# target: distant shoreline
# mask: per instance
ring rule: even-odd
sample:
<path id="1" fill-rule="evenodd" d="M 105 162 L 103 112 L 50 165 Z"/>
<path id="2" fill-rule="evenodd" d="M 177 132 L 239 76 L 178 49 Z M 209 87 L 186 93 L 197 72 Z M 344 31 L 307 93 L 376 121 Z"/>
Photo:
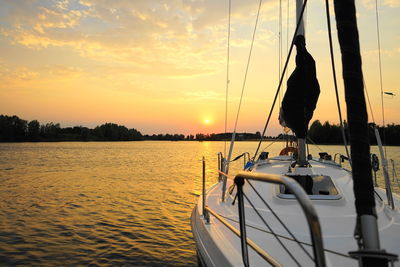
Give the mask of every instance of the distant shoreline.
<path id="1" fill-rule="evenodd" d="M 44 141 L 0 141 L 0 144 L 7 144 L 30 143 L 30 144 L 37 143 L 67 143 L 71 142 L 78 143 L 107 143 L 105 142 L 113 143 L 117 143 L 121 142 L 125 143 L 132 142 L 188 142 L 222 142 L 227 141 L 225 142 L 229 142 L 232 140 L 141 140 L 131 141 L 115 140 L 117 141 L 99 140 L 80 141 L 78 140 L 59 140 L 51 141 L 48 140 Z M 338 144 L 328 143 L 312 143 L 308 145 L 312 145 L 335 146 L 342 146 L 345 144 L 336 143 Z M 284 140 L 268 139 L 264 139 L 263 141 L 272 142 L 279 142 L 277 143 L 287 142 Z M 259 140 L 235 140 L 235 142 L 259 142 Z M 400 145 L 385 145 L 388 147 L 400 147 Z M 370 146 L 378 146 L 375 144 L 370 144 Z"/>
<path id="2" fill-rule="evenodd" d="M 127 127 L 113 123 L 106 123 L 91 129 L 87 127 L 81 126 L 68 127 L 62 128 L 59 123 L 54 123 L 40 124 L 37 120 L 27 121 L 15 116 L 0 115 L 0 142 L 96 142 L 125 141 L 226 141 L 230 142 L 233 133 L 217 133 L 205 134 L 201 133 L 184 135 L 185 134 L 143 134 L 134 128 L 128 129 Z M 345 122 L 342 130 L 339 125 L 331 124 L 328 122 L 322 123 L 316 119 L 309 128 L 307 138 L 311 143 L 319 145 L 343 145 L 342 132 L 350 141 L 347 123 Z M 383 127 L 370 123 L 368 128 L 369 136 L 369 143 L 376 146 L 375 129 L 378 129 L 383 143 L 392 146 L 400 146 L 400 125 L 389 124 L 385 127 Z M 296 138 L 291 135 L 281 134 L 277 136 L 266 136 L 259 132 L 253 133 L 235 133 L 237 142 L 245 141 L 254 142 L 258 142 L 261 138 L 264 141 L 277 141 L 292 140 Z"/>

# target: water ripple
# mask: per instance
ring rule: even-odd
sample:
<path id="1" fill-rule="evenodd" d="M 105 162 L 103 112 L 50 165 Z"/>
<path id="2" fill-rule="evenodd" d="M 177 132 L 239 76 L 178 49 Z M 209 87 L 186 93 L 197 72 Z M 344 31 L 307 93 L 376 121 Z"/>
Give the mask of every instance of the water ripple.
<path id="1" fill-rule="evenodd" d="M 197 196 L 192 192 L 201 192 L 201 156 L 207 156 L 207 186 L 213 184 L 217 178 L 214 169 L 217 153 L 223 149 L 223 142 L 117 142 L 113 143 L 101 142 L 76 143 L 67 141 L 66 143 L 42 143 L 0 144 L 0 239 L 0 265 L 5 266 L 23 265 L 28 266 L 72 266 L 79 265 L 102 266 L 106 265 L 123 266 L 196 266 L 195 248 L 190 229 L 189 217 Z M 252 151 L 254 143 L 241 142 L 237 144 L 238 152 Z M 398 153 L 397 158 L 400 159 L 400 154 L 388 146 L 388 153 Z M 339 147 L 332 147 L 338 152 Z"/>

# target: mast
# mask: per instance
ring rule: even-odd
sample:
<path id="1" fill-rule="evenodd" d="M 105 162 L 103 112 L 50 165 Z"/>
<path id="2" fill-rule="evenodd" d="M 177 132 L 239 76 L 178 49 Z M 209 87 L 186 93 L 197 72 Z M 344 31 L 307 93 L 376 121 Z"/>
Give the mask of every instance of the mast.
<path id="1" fill-rule="evenodd" d="M 305 35 L 304 22 L 303 16 L 301 14 L 302 9 L 303 5 L 303 0 L 296 0 L 296 22 L 300 22 L 297 34 L 297 36 L 304 36 L 304 40 L 305 39 Z M 307 165 L 306 154 L 306 138 L 298 138 L 298 162 L 300 166 L 305 166 Z"/>
<path id="2" fill-rule="evenodd" d="M 308 125 L 316 106 L 320 90 L 316 75 L 315 62 L 310 53 L 307 52 L 306 46 L 303 15 L 304 13 L 304 5 L 303 0 L 296 0 L 296 23 L 298 26 L 294 43 L 296 46 L 297 51 L 296 60 L 296 67 L 290 76 L 287 82 L 287 89 L 283 99 L 279 119 L 282 126 L 286 126 L 292 129 L 298 139 L 298 152 L 297 165 L 301 167 L 308 167 L 308 162 L 306 156 L 306 138 Z"/>
<path id="3" fill-rule="evenodd" d="M 342 57 L 342 63 L 348 121 L 350 137 L 352 165 L 352 174 L 354 183 L 353 187 L 357 217 L 355 236 L 358 242 L 359 250 L 354 252 L 350 252 L 351 256 L 358 259 L 361 266 L 388 266 L 388 260 L 393 258 L 393 256 L 380 249 L 379 236 L 375 206 L 374 192 L 370 158 L 370 149 L 368 135 L 368 121 L 364 93 L 362 67 L 358 32 L 356 18 L 356 13 L 354 0 L 334 0 L 335 13 L 339 40 Z"/>

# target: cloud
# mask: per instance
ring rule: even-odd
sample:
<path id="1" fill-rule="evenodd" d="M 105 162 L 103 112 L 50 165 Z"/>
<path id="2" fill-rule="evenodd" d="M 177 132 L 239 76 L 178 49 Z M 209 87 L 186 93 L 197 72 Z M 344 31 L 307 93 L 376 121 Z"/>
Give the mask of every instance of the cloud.
<path id="1" fill-rule="evenodd" d="M 0 80 L 1 78 L 3 84 L 8 84 L 13 83 L 17 81 L 29 81 L 34 80 L 40 76 L 40 73 L 31 69 L 24 67 L 13 68 L 3 62 L 0 62 Z"/>
<path id="2" fill-rule="evenodd" d="M 398 55 L 400 51 L 400 48 L 395 48 L 391 49 L 381 49 L 380 54 L 385 57 L 392 58 Z M 362 53 L 365 57 L 371 58 L 375 58 L 377 59 L 379 54 L 379 50 L 378 49 L 375 49 L 371 50 L 367 50 Z"/>
<path id="3" fill-rule="evenodd" d="M 369 9 L 375 8 L 375 0 L 362 0 L 360 1 L 363 6 Z"/>
<path id="4" fill-rule="evenodd" d="M 385 0 L 379 4 L 378 5 L 378 9 L 380 5 L 386 6 L 391 8 L 395 8 L 400 7 L 400 1 L 398 0 Z M 369 9 L 371 9 L 376 7 L 376 3 L 375 0 L 362 0 L 361 2 L 363 6 L 364 6 Z"/>
<path id="5" fill-rule="evenodd" d="M 9 1 L 3 1 L 6 16 L 0 18 L 0 34 L 6 37 L 13 42 L 34 49 L 45 49 L 51 47 L 66 47 L 72 49 L 82 57 L 86 57 L 101 63 L 119 66 L 124 65 L 140 73 L 150 75 L 158 70 L 158 75 L 173 76 L 186 76 L 201 75 L 214 72 L 219 69 L 226 57 L 225 53 L 228 9 L 225 2 L 206 0 L 200 1 L 156 0 L 139 1 L 121 0 L 74 0 L 53 1 L 49 0 L 25 1 L 21 0 Z M 253 25 L 257 8 L 258 1 L 241 1 L 232 5 L 232 28 L 243 22 Z M 263 6 L 263 12 L 268 12 L 276 1 L 266 1 Z M 269 34 L 260 32 L 260 43 L 269 42 Z M 247 40 L 242 42 L 236 41 L 238 46 L 248 44 Z"/>
<path id="6" fill-rule="evenodd" d="M 226 98 L 222 94 L 214 91 L 190 91 L 184 93 L 184 98 L 198 101 L 211 100 L 223 100 Z"/>
<path id="7" fill-rule="evenodd" d="M 84 75 L 87 75 L 87 72 L 80 68 L 58 65 L 52 66 L 48 65 L 40 68 L 39 71 L 52 78 L 63 79 L 71 79 L 80 77 Z"/>
<path id="8" fill-rule="evenodd" d="M 400 7 L 400 1 L 398 0 L 384 0 L 384 5 L 388 6 L 392 8 L 395 8 Z"/>

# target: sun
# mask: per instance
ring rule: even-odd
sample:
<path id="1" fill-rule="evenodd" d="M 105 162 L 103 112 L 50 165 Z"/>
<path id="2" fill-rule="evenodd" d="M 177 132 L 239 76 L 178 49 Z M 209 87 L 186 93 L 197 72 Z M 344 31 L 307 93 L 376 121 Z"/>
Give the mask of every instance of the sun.
<path id="1" fill-rule="evenodd" d="M 203 122 L 206 126 L 207 125 L 211 124 L 211 120 L 207 118 L 203 120 Z"/>

